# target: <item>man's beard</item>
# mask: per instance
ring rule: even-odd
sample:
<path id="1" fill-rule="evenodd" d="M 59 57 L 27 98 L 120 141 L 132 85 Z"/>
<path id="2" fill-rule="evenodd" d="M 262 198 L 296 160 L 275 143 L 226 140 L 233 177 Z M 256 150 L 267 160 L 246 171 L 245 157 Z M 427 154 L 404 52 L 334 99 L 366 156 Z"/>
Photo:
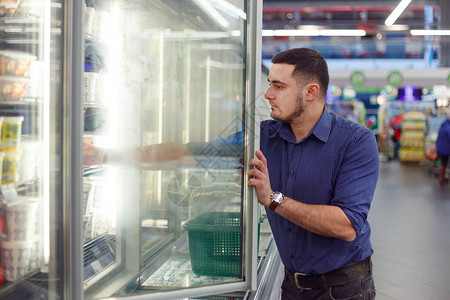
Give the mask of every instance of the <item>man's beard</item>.
<path id="1" fill-rule="evenodd" d="M 289 115 L 285 117 L 277 116 L 276 115 L 274 116 L 272 111 L 271 117 L 276 120 L 287 123 L 291 123 L 292 122 L 303 114 L 304 111 L 303 98 L 301 95 L 297 95 L 296 107 L 295 108 L 293 112 Z"/>

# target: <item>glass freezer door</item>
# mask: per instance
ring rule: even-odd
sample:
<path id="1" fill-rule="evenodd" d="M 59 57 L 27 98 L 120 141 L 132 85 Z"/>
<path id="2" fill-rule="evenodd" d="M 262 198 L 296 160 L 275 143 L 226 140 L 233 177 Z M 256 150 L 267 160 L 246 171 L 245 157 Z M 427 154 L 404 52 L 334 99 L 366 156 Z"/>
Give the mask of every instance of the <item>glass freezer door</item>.
<path id="1" fill-rule="evenodd" d="M 63 299 L 64 292 L 63 257 L 63 188 L 62 150 L 64 142 L 63 103 L 63 45 L 62 34 L 64 7 L 60 1 L 40 0 L 0 1 L 0 123 L 1 130 L 0 153 L 1 188 L 0 209 L 0 299 Z"/>
<path id="2" fill-rule="evenodd" d="M 249 134 L 245 126 L 249 94 L 248 47 L 249 40 L 248 3 L 240 0 L 138 1 L 113 0 L 109 1 L 86 1 L 84 16 L 85 57 L 83 102 L 85 115 L 84 136 L 85 158 L 83 186 L 84 278 L 85 299 L 92 299 L 145 294 L 147 298 L 161 299 L 178 290 L 181 295 L 200 294 L 248 289 L 249 271 L 248 226 L 254 219 L 249 208 L 245 175 Z"/>

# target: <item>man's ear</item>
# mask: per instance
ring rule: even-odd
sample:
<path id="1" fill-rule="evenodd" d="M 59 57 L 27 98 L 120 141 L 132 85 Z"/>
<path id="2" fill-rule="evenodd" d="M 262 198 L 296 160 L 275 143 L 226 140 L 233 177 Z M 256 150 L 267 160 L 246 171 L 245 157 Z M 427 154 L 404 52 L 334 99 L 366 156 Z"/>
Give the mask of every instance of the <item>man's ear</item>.
<path id="1" fill-rule="evenodd" d="M 306 100 L 314 100 L 319 95 L 320 89 L 319 85 L 316 83 L 310 83 L 305 86 L 306 92 Z"/>

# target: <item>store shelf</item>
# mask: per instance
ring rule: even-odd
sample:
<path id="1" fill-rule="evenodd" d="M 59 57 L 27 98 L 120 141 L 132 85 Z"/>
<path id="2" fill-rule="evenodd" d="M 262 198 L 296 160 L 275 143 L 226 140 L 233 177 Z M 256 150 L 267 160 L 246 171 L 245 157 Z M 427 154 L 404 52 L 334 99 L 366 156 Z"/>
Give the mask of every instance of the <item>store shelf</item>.
<path id="1" fill-rule="evenodd" d="M 84 280 L 86 281 L 102 271 L 115 262 L 116 243 L 116 239 L 115 235 L 108 234 L 104 234 L 97 237 L 91 241 L 85 244 L 83 248 L 84 258 Z"/>
<path id="2" fill-rule="evenodd" d="M 403 114 L 402 131 L 402 136 L 400 141 L 401 147 L 399 154 L 399 158 L 401 162 L 422 162 L 425 158 L 425 147 L 426 118 L 425 114 L 419 111 L 410 111 Z"/>

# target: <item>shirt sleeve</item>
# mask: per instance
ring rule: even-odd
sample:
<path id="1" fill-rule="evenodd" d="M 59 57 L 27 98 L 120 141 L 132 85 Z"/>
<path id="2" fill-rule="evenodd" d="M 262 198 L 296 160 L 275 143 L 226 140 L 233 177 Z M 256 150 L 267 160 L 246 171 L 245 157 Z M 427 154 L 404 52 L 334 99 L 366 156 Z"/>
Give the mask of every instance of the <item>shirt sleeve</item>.
<path id="1" fill-rule="evenodd" d="M 238 169 L 243 167 L 243 151 L 244 147 L 243 138 L 243 132 L 239 132 L 235 134 L 224 138 L 218 138 L 210 142 L 193 142 L 187 143 L 187 146 L 193 155 L 198 167 L 209 169 Z"/>
<path id="2" fill-rule="evenodd" d="M 340 207 L 348 217 L 357 233 L 361 232 L 367 222 L 367 218 L 377 183 L 379 170 L 379 155 L 376 140 L 372 132 L 361 127 L 354 135 L 347 147 L 335 181 L 335 193 L 331 204 Z"/>

